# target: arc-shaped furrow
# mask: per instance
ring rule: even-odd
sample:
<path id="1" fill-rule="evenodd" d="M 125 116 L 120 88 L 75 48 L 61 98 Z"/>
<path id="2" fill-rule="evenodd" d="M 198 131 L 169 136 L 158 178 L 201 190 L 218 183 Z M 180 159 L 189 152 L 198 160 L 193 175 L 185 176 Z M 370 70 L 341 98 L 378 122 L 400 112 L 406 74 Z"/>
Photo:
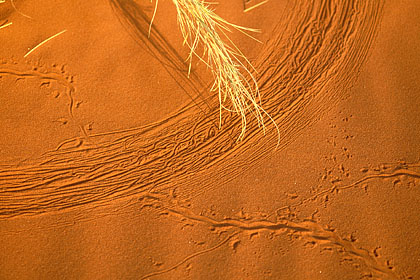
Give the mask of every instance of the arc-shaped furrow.
<path id="1" fill-rule="evenodd" d="M 235 141 L 241 130 L 240 119 L 237 115 L 223 114 L 221 129 L 217 128 L 219 116 L 217 97 L 197 99 L 205 87 L 198 76 L 187 77 L 182 60 L 165 40 L 162 34 L 156 31 L 149 40 L 146 36 L 150 20 L 135 6 L 135 1 L 110 0 L 122 22 L 127 23 L 133 34 L 166 68 L 193 99 L 195 104 L 191 104 L 166 119 L 142 128 L 89 136 L 94 144 L 89 144 L 84 137 L 63 143 L 58 150 L 48 152 L 38 160 L 18 166 L 4 165 L 0 166 L 0 220 L 25 214 L 37 214 L 75 207 L 110 203 L 114 199 L 135 195 L 147 189 L 155 189 L 182 184 L 188 191 L 185 195 L 197 194 L 224 181 L 231 180 L 274 150 L 277 143 L 280 150 L 301 134 L 304 128 L 312 123 L 337 102 L 351 84 L 367 55 L 379 24 L 382 11 L 382 1 L 303 1 L 296 3 L 286 20 L 281 22 L 272 33 L 273 37 L 266 44 L 254 64 L 262 97 L 262 106 L 278 125 L 280 136 L 279 142 L 273 125 L 266 117 L 267 133 L 265 137 L 256 123 L 248 123 L 246 137 L 240 142 Z"/>

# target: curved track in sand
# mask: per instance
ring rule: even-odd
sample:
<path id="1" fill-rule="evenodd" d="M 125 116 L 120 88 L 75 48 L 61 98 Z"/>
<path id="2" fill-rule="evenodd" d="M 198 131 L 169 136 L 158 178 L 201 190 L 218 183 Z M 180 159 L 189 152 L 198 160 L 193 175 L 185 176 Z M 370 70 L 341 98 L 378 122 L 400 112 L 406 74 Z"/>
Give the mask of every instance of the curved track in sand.
<path id="1" fill-rule="evenodd" d="M 107 204 L 116 199 L 133 196 L 155 189 L 161 190 L 178 185 L 184 188 L 184 195 L 191 196 L 239 175 L 247 168 L 258 163 L 258 159 L 267 156 L 274 151 L 278 139 L 273 125 L 266 121 L 268 134 L 264 136 L 261 129 L 251 123 L 248 127 L 245 139 L 241 143 L 236 141 L 241 129 L 240 118 L 235 115 L 223 114 L 222 129 L 218 128 L 219 110 L 216 96 L 205 101 L 196 97 L 205 86 L 198 76 L 186 77 L 184 60 L 165 40 L 164 35 L 155 30 L 151 38 L 147 38 L 149 19 L 132 1 L 110 0 L 115 12 L 137 40 L 147 48 L 192 98 L 195 102 L 166 119 L 146 127 L 74 139 L 67 140 L 56 150 L 48 152 L 38 160 L 18 165 L 0 165 L 0 219 L 7 219 L 15 216 L 39 214 L 76 207 L 87 207 Z M 383 1 L 318 1 L 305 1 L 290 8 L 287 18 L 280 22 L 254 63 L 261 91 L 263 108 L 273 117 L 280 129 L 279 149 L 283 149 L 301 133 L 302 129 L 314 122 L 341 98 L 357 76 L 358 70 L 365 60 L 381 19 Z M 46 80 L 54 74 L 17 70 L 13 66 L 3 65 L 0 69 L 0 75 L 8 75 Z M 71 93 L 71 84 L 57 79 L 58 83 Z"/>

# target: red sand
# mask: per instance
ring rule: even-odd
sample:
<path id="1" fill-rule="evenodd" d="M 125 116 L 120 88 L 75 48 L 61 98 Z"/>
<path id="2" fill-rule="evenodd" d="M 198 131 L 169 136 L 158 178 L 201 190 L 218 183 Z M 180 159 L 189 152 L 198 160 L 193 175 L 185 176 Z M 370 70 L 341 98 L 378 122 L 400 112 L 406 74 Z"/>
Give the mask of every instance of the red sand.
<path id="1" fill-rule="evenodd" d="M 191 77 L 186 76 L 188 48 L 183 47 L 172 1 L 160 1 L 150 39 L 147 33 L 154 5 L 147 0 L 103 0 L 87 1 L 7 0 L 0 4 L 0 130 L 3 136 L 0 140 L 0 279 L 361 279 L 420 279 L 420 273 L 420 153 L 420 78 L 420 7 L 416 1 L 301 1 L 271 0 L 248 12 L 243 10 L 264 1 L 222 1 L 214 7 L 220 16 L 237 24 L 261 29 L 263 33 L 255 35 L 263 44 L 236 33 L 231 34 L 232 39 L 254 65 L 261 90 L 263 106 L 275 120 L 280 130 L 279 147 L 274 126 L 268 122 L 265 136 L 252 119 L 243 142 L 235 141 L 240 132 L 240 118 L 224 111 L 220 130 L 217 96 L 208 90 L 213 80 L 209 72 L 196 58 Z M 62 34 L 45 43 L 24 58 L 25 54 L 44 40 L 64 30 Z"/>

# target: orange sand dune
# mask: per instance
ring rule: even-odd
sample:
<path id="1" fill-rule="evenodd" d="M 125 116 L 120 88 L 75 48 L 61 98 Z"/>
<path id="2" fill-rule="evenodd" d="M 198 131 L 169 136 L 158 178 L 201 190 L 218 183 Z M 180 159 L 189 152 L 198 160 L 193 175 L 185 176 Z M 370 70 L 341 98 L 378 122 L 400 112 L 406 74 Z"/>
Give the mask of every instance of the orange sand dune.
<path id="1" fill-rule="evenodd" d="M 210 91 L 213 79 L 209 69 L 196 57 L 188 76 L 188 48 L 184 47 L 172 1 L 160 1 L 149 37 L 148 32 L 156 3 L 146 0 L 100 0 L 90 1 L 0 0 L 0 132 L 0 279 L 416 279 L 420 278 L 420 207 L 420 129 L 420 67 L 417 62 L 420 57 L 420 8 L 417 1 L 346 1 L 234 0 L 211 5 L 221 17 L 238 25 L 261 29 L 255 36 L 261 43 L 238 32 L 228 35 L 252 63 L 261 94 L 261 105 L 274 120 L 279 130 L 267 118 L 265 135 L 254 119 L 250 117 L 244 140 L 236 141 L 241 132 L 241 118 L 224 110 L 220 116 L 217 93 Z"/>

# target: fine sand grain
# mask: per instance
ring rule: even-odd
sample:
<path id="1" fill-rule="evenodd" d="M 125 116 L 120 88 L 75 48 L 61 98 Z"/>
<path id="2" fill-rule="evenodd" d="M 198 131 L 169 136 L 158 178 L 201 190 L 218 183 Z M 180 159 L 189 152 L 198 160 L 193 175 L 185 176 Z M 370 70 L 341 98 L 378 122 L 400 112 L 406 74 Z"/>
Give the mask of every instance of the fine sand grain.
<path id="1" fill-rule="evenodd" d="M 364 1 L 221 0 L 218 4 L 208 4 L 214 14 L 205 20 L 224 19 L 233 32 L 217 33 L 226 45 L 220 45 L 214 29 L 189 21 L 185 13 L 189 4 L 200 0 L 94 0 L 90 1 L 0 0 L 0 207 L 0 279 L 420 279 L 420 273 L 420 109 L 420 7 L 416 0 Z M 239 31 L 253 31 L 239 27 L 258 29 L 250 38 Z M 175 2 L 187 5 L 176 8 Z"/>

